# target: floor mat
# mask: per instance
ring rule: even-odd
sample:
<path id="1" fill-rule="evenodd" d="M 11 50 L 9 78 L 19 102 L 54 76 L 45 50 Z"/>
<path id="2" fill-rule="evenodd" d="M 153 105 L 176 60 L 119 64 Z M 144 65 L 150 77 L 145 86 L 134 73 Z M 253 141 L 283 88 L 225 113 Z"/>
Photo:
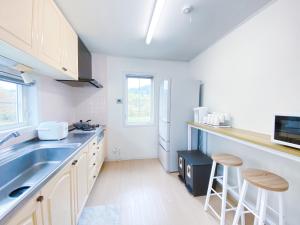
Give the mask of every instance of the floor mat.
<path id="1" fill-rule="evenodd" d="M 83 211 L 81 217 L 80 217 L 78 225 L 119 225 L 120 223 L 120 207 L 115 205 L 99 205 L 101 206 L 90 207 L 86 207 Z"/>

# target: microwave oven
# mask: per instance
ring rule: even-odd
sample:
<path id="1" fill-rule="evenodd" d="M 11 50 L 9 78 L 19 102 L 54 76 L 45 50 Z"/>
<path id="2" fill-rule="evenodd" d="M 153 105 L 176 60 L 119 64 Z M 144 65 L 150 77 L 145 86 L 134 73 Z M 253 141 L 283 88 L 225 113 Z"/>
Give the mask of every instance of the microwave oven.
<path id="1" fill-rule="evenodd" d="M 292 147 L 300 149 L 300 116 L 291 115 L 277 114 L 274 117 L 273 126 L 274 126 L 272 134 L 272 141 L 275 143 Z"/>

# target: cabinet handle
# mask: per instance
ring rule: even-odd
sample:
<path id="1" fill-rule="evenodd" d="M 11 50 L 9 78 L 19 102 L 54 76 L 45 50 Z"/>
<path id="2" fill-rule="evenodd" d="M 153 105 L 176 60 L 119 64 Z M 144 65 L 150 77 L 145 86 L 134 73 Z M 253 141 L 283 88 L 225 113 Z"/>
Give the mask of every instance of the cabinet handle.
<path id="1" fill-rule="evenodd" d="M 94 180 L 96 177 L 97 176 L 93 176 Z"/>
<path id="2" fill-rule="evenodd" d="M 78 161 L 79 160 L 74 160 L 72 163 L 72 165 L 76 165 Z"/>
<path id="3" fill-rule="evenodd" d="M 97 155 L 95 154 L 97 153 L 93 153 L 93 156 Z"/>
<path id="4" fill-rule="evenodd" d="M 101 148 L 97 147 L 98 150 Z"/>
<path id="5" fill-rule="evenodd" d="M 43 196 L 39 196 L 36 200 L 38 202 L 42 202 L 44 198 Z"/>
<path id="6" fill-rule="evenodd" d="M 93 145 L 97 145 L 96 144 L 94 141 Z"/>
<path id="7" fill-rule="evenodd" d="M 64 67 L 62 67 L 63 72 L 64 71 L 67 71 L 68 69 Z"/>
<path id="8" fill-rule="evenodd" d="M 97 165 L 95 164 L 97 163 L 93 163 L 93 166 Z"/>

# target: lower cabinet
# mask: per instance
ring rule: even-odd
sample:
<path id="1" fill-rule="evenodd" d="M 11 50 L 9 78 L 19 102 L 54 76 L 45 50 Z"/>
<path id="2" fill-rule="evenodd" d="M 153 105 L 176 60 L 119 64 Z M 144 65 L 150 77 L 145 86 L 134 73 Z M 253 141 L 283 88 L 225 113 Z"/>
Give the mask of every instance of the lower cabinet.
<path id="1" fill-rule="evenodd" d="M 87 200 L 89 194 L 97 177 L 104 160 L 103 140 L 97 144 L 96 139 L 94 139 L 84 148 L 62 169 L 42 188 L 38 194 L 37 194 L 22 207 L 12 218 L 6 225 L 76 225 Z"/>
<path id="2" fill-rule="evenodd" d="M 43 225 L 41 205 L 40 201 L 37 200 L 39 196 L 39 194 L 38 194 L 35 196 L 27 202 L 27 204 L 18 212 L 14 215 L 13 219 L 6 224 L 7 225 Z"/>
<path id="3" fill-rule="evenodd" d="M 84 207 L 89 194 L 88 189 L 88 147 L 82 150 L 82 151 L 75 159 L 72 164 L 74 166 L 73 170 L 74 178 L 74 185 L 75 191 L 74 189 L 74 194 L 75 206 L 74 204 L 75 212 L 75 216 L 76 222 L 77 222 Z"/>
<path id="4" fill-rule="evenodd" d="M 73 199 L 72 195 L 73 191 L 72 182 L 73 184 L 72 177 L 72 168 L 71 164 L 69 164 L 56 176 L 42 189 L 41 194 L 44 198 L 42 205 L 44 220 L 44 225 L 73 225 L 75 221 L 73 215 Z"/>

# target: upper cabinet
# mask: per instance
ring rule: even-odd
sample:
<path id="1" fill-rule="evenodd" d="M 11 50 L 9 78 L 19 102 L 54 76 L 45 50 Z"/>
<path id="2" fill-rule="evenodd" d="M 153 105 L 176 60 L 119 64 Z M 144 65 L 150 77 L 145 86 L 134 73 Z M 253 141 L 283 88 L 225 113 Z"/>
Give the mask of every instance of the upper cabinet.
<path id="1" fill-rule="evenodd" d="M 5 42 L 15 47 L 23 50 L 29 53 L 34 54 L 35 40 L 37 32 L 36 28 L 37 14 L 37 0 L 21 0 L 23 1 L 15 0 L 1 0 L 0 15 L 0 39 Z"/>
<path id="2" fill-rule="evenodd" d="M 66 20 L 62 20 L 61 27 L 61 42 L 62 46 L 61 51 L 61 61 L 60 59 L 62 69 L 71 76 L 75 79 L 78 79 L 78 37 L 70 25 Z"/>
<path id="3" fill-rule="evenodd" d="M 61 12 L 53 0 L 1 0 L 0 15 L 0 55 L 10 58 L 20 63 L 24 64 L 33 68 L 37 73 L 51 76 L 56 79 L 73 80 L 78 80 L 78 36 Z"/>
<path id="4" fill-rule="evenodd" d="M 71 79 L 78 79 L 78 39 L 77 35 L 71 26 L 62 14 L 56 5 L 53 0 L 41 0 L 40 13 L 40 33 L 41 37 L 40 44 L 40 52 L 39 50 L 40 57 L 43 61 L 51 65 L 64 73 L 69 75 Z"/>
<path id="5" fill-rule="evenodd" d="M 40 20 L 39 29 L 41 38 L 40 39 L 40 43 L 39 56 L 41 60 L 58 69 L 60 69 L 60 64 L 61 48 L 62 44 L 60 35 L 59 35 L 62 30 L 60 29 L 61 23 L 61 17 L 60 12 L 53 0 L 40 0 Z"/>

